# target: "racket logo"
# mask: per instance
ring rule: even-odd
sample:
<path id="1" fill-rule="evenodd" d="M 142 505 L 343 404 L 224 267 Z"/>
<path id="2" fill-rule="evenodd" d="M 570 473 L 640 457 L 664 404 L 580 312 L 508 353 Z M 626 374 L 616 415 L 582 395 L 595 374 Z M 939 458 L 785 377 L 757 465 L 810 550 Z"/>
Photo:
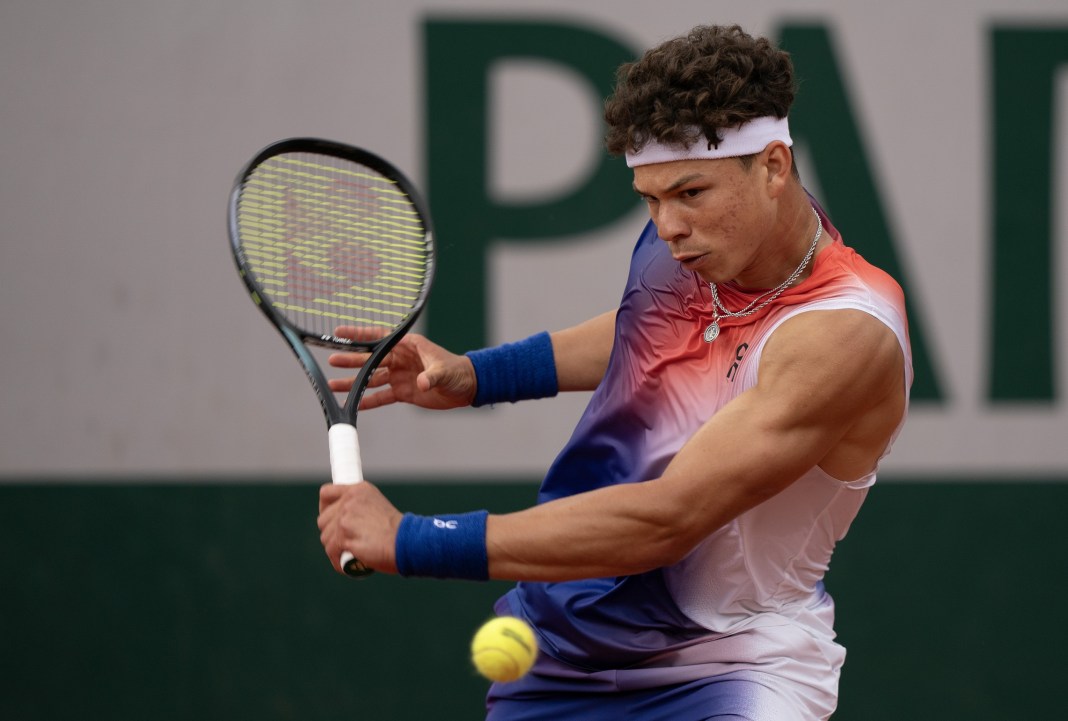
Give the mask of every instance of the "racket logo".
<path id="1" fill-rule="evenodd" d="M 332 248 L 329 254 L 331 265 L 341 270 L 347 278 L 353 282 L 352 288 L 368 284 L 378 278 L 381 272 L 381 265 L 378 254 L 365 247 L 340 245 Z"/>
<path id="2" fill-rule="evenodd" d="M 380 265 L 376 254 L 366 249 L 333 246 L 314 255 L 298 249 L 287 252 L 286 259 L 287 301 L 291 304 L 312 308 L 324 302 L 343 306 L 344 302 L 338 297 L 367 285 L 378 277 Z M 326 272 L 323 268 L 330 268 L 333 272 Z M 300 243 L 299 237 L 295 237 L 295 243 Z"/>

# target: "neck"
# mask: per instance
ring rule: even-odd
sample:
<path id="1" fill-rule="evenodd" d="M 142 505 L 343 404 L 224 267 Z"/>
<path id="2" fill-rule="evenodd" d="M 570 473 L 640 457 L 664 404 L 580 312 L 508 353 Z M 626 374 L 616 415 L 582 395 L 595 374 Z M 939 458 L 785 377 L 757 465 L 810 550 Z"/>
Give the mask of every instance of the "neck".
<path id="1" fill-rule="evenodd" d="M 764 292 L 752 300 L 745 308 L 738 310 L 730 309 L 720 300 L 716 283 L 709 283 L 713 301 L 713 312 L 715 317 L 712 326 L 717 326 L 720 317 L 746 317 L 758 311 L 775 300 L 791 286 L 799 281 L 809 268 L 822 235 L 822 224 L 818 215 L 813 209 L 813 214 L 816 224 L 816 230 L 801 261 L 785 279 L 777 286 Z M 706 334 L 706 340 L 710 341 Z"/>
<path id="2" fill-rule="evenodd" d="M 767 289 L 776 288 L 801 265 L 811 246 L 819 224 L 817 217 L 807 195 L 802 191 L 802 197 L 789 203 L 789 207 L 784 209 L 777 227 L 770 233 L 770 237 L 776 240 L 769 244 L 767 255 L 760 264 L 760 269 L 735 278 L 735 283 L 741 287 L 753 289 Z M 811 274 L 811 260 L 792 284 L 800 282 Z"/>

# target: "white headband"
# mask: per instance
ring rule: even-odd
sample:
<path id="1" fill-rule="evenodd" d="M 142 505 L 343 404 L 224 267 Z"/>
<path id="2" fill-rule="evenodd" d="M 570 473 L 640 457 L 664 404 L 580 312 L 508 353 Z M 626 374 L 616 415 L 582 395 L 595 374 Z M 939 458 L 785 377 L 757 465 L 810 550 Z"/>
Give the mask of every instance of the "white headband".
<path id="1" fill-rule="evenodd" d="M 764 116 L 745 123 L 735 128 L 723 129 L 719 131 L 722 141 L 716 146 L 711 146 L 703 133 L 689 146 L 663 144 L 656 141 L 647 141 L 638 152 L 626 152 L 626 162 L 629 167 L 682 160 L 705 159 L 715 159 L 750 155 L 762 152 L 772 141 L 781 141 L 792 147 L 787 118 L 778 119 L 772 116 Z"/>

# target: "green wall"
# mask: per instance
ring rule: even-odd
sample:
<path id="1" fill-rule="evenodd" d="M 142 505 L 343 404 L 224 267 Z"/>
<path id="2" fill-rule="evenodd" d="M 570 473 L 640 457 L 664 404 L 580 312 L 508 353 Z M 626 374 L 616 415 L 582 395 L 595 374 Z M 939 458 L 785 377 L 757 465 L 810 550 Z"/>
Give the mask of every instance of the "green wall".
<path id="1" fill-rule="evenodd" d="M 0 719 L 259 719 L 479 719 L 485 684 L 469 669 L 466 642 L 506 585 L 416 581 L 385 577 L 356 582 L 333 574 L 317 543 L 315 480 L 287 484 L 11 484 L 0 486 L 0 659 L 3 665 Z M 835 559 L 827 584 L 837 599 L 840 637 L 849 649 L 837 721 L 1054 718 L 1064 713 L 1055 690 L 1063 684 L 1068 628 L 1062 618 L 1068 538 L 1059 521 L 1068 504 L 1068 482 L 971 482 L 879 483 Z M 480 506 L 503 512 L 531 502 L 534 484 L 402 484 L 383 484 L 400 507 L 421 512 L 465 510 Z"/>

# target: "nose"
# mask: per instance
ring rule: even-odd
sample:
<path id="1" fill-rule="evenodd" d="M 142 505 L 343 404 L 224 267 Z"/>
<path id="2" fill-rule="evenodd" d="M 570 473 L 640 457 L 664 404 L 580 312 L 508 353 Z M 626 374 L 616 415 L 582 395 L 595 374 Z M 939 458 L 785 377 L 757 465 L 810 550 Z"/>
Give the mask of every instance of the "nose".
<path id="1" fill-rule="evenodd" d="M 653 214 L 653 221 L 657 228 L 659 237 L 664 240 L 669 242 L 686 237 L 689 233 L 689 225 L 683 213 L 666 203 L 660 203 Z"/>

